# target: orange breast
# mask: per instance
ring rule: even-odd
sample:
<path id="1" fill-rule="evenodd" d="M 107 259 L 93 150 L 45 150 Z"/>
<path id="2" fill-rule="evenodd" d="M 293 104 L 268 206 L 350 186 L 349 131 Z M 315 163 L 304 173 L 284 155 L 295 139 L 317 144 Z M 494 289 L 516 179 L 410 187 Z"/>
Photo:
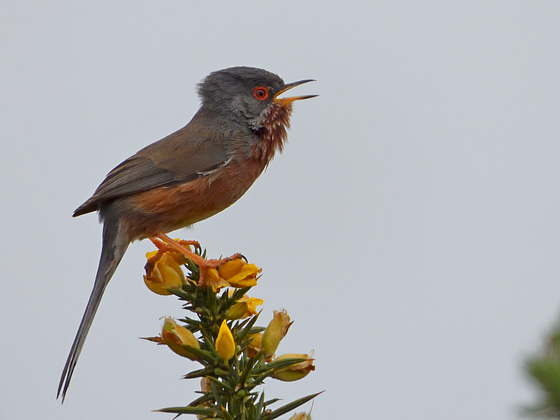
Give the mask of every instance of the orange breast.
<path id="1" fill-rule="evenodd" d="M 264 170 L 266 163 L 258 160 L 247 160 L 242 163 L 233 161 L 213 173 L 189 182 L 169 187 L 159 187 L 127 198 L 127 207 L 131 207 L 135 210 L 121 219 L 131 238 L 136 239 L 151 237 L 161 232 L 166 233 L 192 224 L 205 219 L 227 208 L 242 196 Z"/>

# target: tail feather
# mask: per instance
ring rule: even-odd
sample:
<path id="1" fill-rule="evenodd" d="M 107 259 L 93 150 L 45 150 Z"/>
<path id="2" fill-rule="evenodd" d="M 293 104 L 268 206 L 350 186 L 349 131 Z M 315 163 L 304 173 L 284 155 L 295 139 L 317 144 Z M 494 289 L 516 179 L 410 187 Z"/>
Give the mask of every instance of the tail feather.
<path id="1" fill-rule="evenodd" d="M 63 403 L 72 377 L 78 359 L 98 308 L 105 289 L 122 258 L 130 242 L 128 237 L 121 231 L 118 220 L 110 220 L 113 218 L 105 218 L 103 230 L 103 242 L 102 251 L 93 289 L 88 302 L 75 338 L 62 373 L 57 392 L 57 398 L 62 397 Z"/>

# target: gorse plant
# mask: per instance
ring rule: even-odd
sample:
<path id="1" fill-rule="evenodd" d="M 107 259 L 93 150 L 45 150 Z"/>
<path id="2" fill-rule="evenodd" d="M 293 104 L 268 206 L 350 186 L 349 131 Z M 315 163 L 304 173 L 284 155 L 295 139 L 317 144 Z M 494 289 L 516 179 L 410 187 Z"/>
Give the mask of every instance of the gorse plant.
<path id="1" fill-rule="evenodd" d="M 201 273 L 200 267 L 191 260 L 162 243 L 154 242 L 159 249 L 147 255 L 145 283 L 153 292 L 164 295 L 176 295 L 182 302 L 187 315 L 178 321 L 166 317 L 160 336 L 148 338 L 148 340 L 167 346 L 175 353 L 198 363 L 199 368 L 186 374 L 183 378 L 190 379 L 199 378 L 201 383 L 200 396 L 187 405 L 165 408 L 157 411 L 178 414 L 195 414 L 200 419 L 220 418 L 230 420 L 265 420 L 278 418 L 314 398 L 317 394 L 311 394 L 276 408 L 277 399 L 266 399 L 264 391 L 258 388 L 269 378 L 289 382 L 301 379 L 315 369 L 311 354 L 287 354 L 276 356 L 277 347 L 292 325 L 287 311 L 274 311 L 274 315 L 267 327 L 256 326 L 259 315 L 256 308 L 263 304 L 263 300 L 246 295 L 256 285 L 261 273 L 260 268 L 241 259 L 228 261 L 218 267 L 206 269 Z M 309 413 L 296 413 L 292 419 L 310 419 Z M 205 256 L 198 247 L 194 251 L 199 255 Z"/>
<path id="2" fill-rule="evenodd" d="M 532 381 L 537 387 L 539 395 L 539 401 L 533 405 L 524 407 L 523 414 L 529 417 L 560 419 L 560 321 L 546 337 L 545 337 L 542 350 L 527 358 L 525 362 L 525 371 Z"/>

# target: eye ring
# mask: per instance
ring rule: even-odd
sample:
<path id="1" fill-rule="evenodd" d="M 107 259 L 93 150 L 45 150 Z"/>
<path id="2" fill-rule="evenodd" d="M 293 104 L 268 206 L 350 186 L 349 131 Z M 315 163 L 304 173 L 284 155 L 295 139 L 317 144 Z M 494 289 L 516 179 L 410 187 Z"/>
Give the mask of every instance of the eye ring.
<path id="1" fill-rule="evenodd" d="M 269 94 L 268 90 L 266 87 L 262 86 L 258 86 L 253 89 L 253 96 L 257 99 L 261 101 L 262 101 L 268 98 Z"/>

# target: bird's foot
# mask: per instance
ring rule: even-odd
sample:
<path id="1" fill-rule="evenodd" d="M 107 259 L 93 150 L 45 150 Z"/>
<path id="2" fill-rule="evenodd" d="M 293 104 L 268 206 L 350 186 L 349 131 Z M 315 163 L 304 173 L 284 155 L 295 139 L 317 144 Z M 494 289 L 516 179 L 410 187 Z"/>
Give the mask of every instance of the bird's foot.
<path id="1" fill-rule="evenodd" d="M 161 253 L 169 251 L 173 251 L 181 253 L 187 258 L 193 261 L 199 268 L 199 286 L 205 286 L 206 273 L 208 269 L 217 268 L 221 267 L 225 263 L 237 259 L 244 258 L 242 254 L 238 253 L 226 258 L 216 259 L 206 259 L 190 250 L 188 247 L 192 245 L 200 249 L 200 244 L 196 241 L 183 241 L 185 240 L 175 241 L 165 234 L 161 233 L 150 239 L 158 249 L 158 253 L 148 261 L 148 265 L 152 259 L 155 261 L 161 257 Z"/>

